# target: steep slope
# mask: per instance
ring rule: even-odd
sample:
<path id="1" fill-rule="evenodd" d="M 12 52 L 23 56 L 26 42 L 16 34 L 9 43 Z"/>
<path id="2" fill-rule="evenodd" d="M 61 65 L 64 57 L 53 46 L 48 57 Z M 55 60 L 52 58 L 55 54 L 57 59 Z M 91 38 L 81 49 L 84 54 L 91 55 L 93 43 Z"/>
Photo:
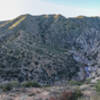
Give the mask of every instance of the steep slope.
<path id="1" fill-rule="evenodd" d="M 92 18 L 85 17 L 69 18 L 67 19 L 61 15 L 51 15 L 33 16 L 26 14 L 28 15 L 23 15 L 16 18 L 12 20 L 3 22 L 0 23 L 0 81 L 7 81 L 16 80 L 20 81 L 33 80 L 44 84 L 52 84 L 57 81 L 69 80 L 73 79 L 82 80 L 86 77 L 86 73 L 84 68 L 84 64 L 88 64 L 90 66 L 95 67 L 99 67 L 99 58 L 100 52 L 99 54 L 100 36 L 100 18 L 98 17 Z"/>

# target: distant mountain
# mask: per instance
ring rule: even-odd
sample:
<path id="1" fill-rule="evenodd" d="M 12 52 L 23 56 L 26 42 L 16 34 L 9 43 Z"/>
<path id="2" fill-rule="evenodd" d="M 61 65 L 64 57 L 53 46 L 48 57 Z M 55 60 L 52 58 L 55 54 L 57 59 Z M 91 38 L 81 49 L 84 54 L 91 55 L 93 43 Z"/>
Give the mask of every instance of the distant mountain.
<path id="1" fill-rule="evenodd" d="M 86 78 L 86 73 L 84 68 L 86 63 L 90 68 L 91 65 L 91 68 L 99 68 L 100 62 L 100 18 L 98 17 L 91 17 L 79 16 L 75 18 L 66 18 L 61 15 L 50 15 L 34 16 L 27 14 L 28 15 L 23 15 L 16 18 L 12 20 L 0 22 L 0 81 L 7 81 L 16 80 L 21 81 L 32 80 L 45 84 L 52 84 L 57 81 L 61 81 L 60 82 L 73 79 L 78 80 L 82 80 Z M 93 73 L 97 76 L 95 72 L 97 72 L 99 76 L 99 72 L 92 70 L 91 78 Z"/>

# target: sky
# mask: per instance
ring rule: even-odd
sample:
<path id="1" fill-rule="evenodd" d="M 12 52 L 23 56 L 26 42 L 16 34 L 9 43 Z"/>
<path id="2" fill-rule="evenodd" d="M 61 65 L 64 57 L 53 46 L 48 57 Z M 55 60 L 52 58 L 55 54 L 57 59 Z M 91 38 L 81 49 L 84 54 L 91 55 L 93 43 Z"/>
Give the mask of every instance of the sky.
<path id="1" fill-rule="evenodd" d="M 6 20 L 11 19 L 23 14 L 28 14 L 26 13 L 34 15 L 49 14 L 61 14 L 66 17 L 75 17 L 80 15 L 89 16 L 99 16 L 100 14 L 100 0 L 0 0 L 0 20 Z"/>

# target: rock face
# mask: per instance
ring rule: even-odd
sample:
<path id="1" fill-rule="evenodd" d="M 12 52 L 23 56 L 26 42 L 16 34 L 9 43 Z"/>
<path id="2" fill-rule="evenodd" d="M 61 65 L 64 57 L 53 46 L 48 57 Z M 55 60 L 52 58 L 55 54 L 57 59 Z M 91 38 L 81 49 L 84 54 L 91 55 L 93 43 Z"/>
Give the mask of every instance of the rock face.
<path id="1" fill-rule="evenodd" d="M 50 84 L 54 83 L 56 81 L 68 80 L 73 79 L 77 79 L 79 80 L 84 79 L 85 75 L 84 68 L 83 64 L 86 64 L 94 68 L 99 68 L 100 58 L 100 27 L 100 18 L 98 17 L 90 17 L 92 18 L 84 17 L 70 18 L 66 18 L 61 15 L 51 15 L 33 16 L 26 14 L 28 15 L 23 15 L 16 18 L 12 20 L 1 22 L 0 23 L 0 82 L 4 81 L 19 80 L 19 81 L 32 80 L 45 84 L 47 83 Z M 95 71 L 92 71 L 92 75 L 93 73 Z"/>

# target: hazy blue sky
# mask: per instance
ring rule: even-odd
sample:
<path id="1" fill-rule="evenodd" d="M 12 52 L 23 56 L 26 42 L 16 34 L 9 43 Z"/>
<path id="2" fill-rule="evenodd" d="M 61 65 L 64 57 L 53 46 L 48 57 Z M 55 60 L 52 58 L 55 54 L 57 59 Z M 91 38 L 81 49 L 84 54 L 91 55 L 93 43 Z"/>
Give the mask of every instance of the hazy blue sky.
<path id="1" fill-rule="evenodd" d="M 96 8 L 94 7 L 99 8 L 100 8 L 100 0 L 44 0 L 46 1 L 53 2 L 58 4 L 62 4 L 66 6 L 68 5 L 75 6 L 83 7 L 92 8 Z"/>
<path id="2" fill-rule="evenodd" d="M 71 17 L 80 15 L 91 16 L 99 16 L 100 14 L 100 0 L 0 0 L 0 20 L 4 20 L 16 17 L 17 16 L 22 14 L 29 13 L 33 15 L 50 14 L 61 14 L 67 17 Z"/>

